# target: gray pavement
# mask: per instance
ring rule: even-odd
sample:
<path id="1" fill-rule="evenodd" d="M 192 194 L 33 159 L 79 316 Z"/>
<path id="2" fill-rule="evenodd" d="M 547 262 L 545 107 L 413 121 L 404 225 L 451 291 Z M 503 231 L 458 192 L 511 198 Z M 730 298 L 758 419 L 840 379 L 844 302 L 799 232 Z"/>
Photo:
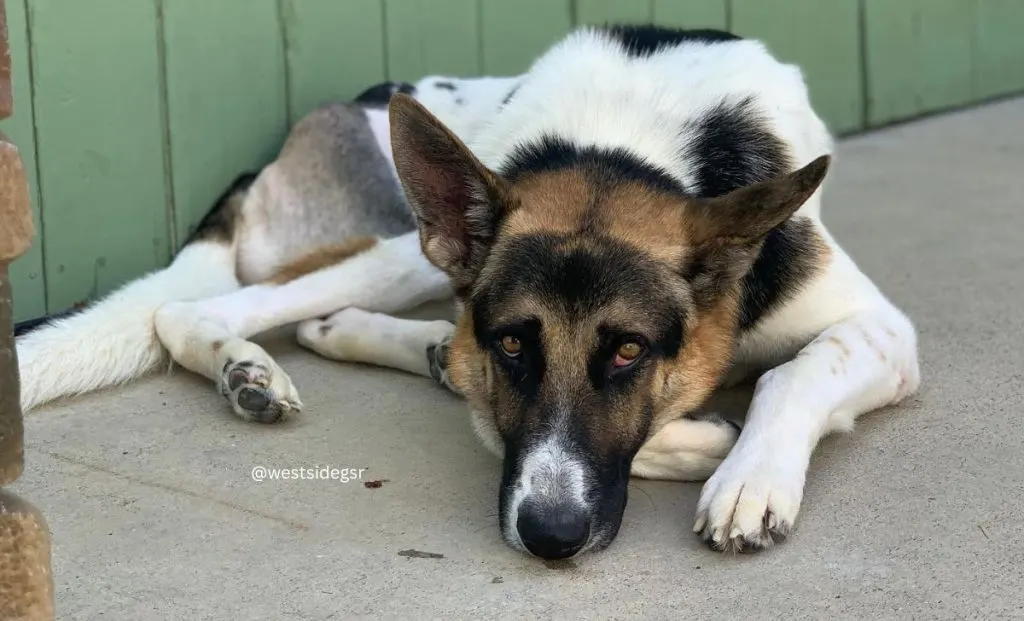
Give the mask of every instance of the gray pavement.
<path id="1" fill-rule="evenodd" d="M 461 402 L 428 381 L 396 372 L 329 362 L 297 349 L 286 339 L 272 340 L 268 348 L 294 377 L 308 410 L 290 425 L 264 427 L 237 421 L 206 382 L 179 371 L 42 410 L 27 417 L 27 470 L 14 489 L 42 507 L 51 525 L 59 617 L 63 619 L 263 619 L 633 617 L 687 619 L 967 619 L 1024 618 L 1024 406 L 1024 98 L 938 117 L 843 141 L 824 206 L 825 220 L 854 257 L 915 320 L 921 333 L 922 391 L 902 406 L 863 417 L 853 435 L 827 438 L 815 456 L 797 531 L 785 544 L 758 555 L 727 557 L 706 550 L 690 532 L 699 485 L 635 482 L 620 537 L 608 550 L 557 568 L 519 555 L 501 544 L 495 523 L 499 462 L 477 445 Z M 388 479 L 380 488 L 324 480 L 252 481 L 255 466 L 365 468 L 364 480 Z M 444 558 L 402 556 L 407 549 L 438 554 Z"/>

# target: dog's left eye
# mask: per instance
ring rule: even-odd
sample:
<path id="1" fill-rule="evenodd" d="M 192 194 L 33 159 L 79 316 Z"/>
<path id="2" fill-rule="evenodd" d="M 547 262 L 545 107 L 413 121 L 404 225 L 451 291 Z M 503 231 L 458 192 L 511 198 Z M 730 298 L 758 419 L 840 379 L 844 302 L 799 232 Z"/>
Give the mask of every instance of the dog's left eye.
<path id="1" fill-rule="evenodd" d="M 613 366 L 618 369 L 626 368 L 635 363 L 641 356 L 645 350 L 644 346 L 639 342 L 634 340 L 624 341 L 617 349 L 613 359 Z"/>
<path id="2" fill-rule="evenodd" d="M 500 348 L 505 355 L 510 358 L 516 358 L 521 353 L 522 345 L 520 339 L 514 336 L 504 336 L 499 342 Z"/>

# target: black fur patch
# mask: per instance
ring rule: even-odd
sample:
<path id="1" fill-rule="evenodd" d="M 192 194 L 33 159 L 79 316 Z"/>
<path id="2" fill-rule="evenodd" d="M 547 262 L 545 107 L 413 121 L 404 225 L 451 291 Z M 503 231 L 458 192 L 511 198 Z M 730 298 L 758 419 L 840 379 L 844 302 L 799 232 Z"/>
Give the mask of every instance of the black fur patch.
<path id="1" fill-rule="evenodd" d="M 240 206 L 239 199 L 243 198 L 257 177 L 257 173 L 247 172 L 238 176 L 227 189 L 218 197 L 213 206 L 201 220 L 182 246 L 200 240 L 212 240 L 230 242 L 233 238 L 235 222 L 238 216 L 237 210 Z"/>
<path id="2" fill-rule="evenodd" d="M 606 27 L 606 31 L 622 44 L 629 56 L 636 57 L 643 57 L 650 56 L 665 48 L 674 47 L 684 43 L 694 42 L 709 44 L 741 40 L 741 37 L 728 32 L 712 29 L 677 29 L 652 25 L 614 25 Z"/>
<path id="3" fill-rule="evenodd" d="M 439 81 L 434 84 L 435 88 L 451 91 L 458 90 L 455 84 L 449 81 Z"/>
<path id="4" fill-rule="evenodd" d="M 741 333 L 756 326 L 757 322 L 792 298 L 815 274 L 820 267 L 817 257 L 816 246 L 820 243 L 811 221 L 806 218 L 800 217 L 791 219 L 769 233 L 751 270 L 742 281 L 742 297 L 739 326 Z"/>
<path id="5" fill-rule="evenodd" d="M 509 91 L 507 95 L 503 98 L 502 103 L 503 106 L 508 105 L 511 101 L 520 88 L 520 84 L 517 84 Z"/>
<path id="6" fill-rule="evenodd" d="M 638 181 L 665 192 L 686 196 L 686 189 L 662 168 L 646 162 L 641 156 L 625 148 L 582 147 L 560 137 L 547 135 L 534 142 L 517 146 L 499 169 L 499 173 L 513 182 L 531 174 L 574 168 L 583 170 L 592 176 L 593 181 L 599 186 L 606 186 L 617 181 Z"/>
<path id="7" fill-rule="evenodd" d="M 697 193 L 700 197 L 714 197 L 723 195 L 739 188 L 776 177 L 789 171 L 792 164 L 784 142 L 768 130 L 756 112 L 753 98 L 749 97 L 738 104 L 721 103 L 684 130 L 686 155 L 694 163 L 698 186 Z"/>
<path id="8" fill-rule="evenodd" d="M 358 95 L 352 102 L 370 107 L 385 107 L 389 103 L 391 96 L 397 93 L 411 94 L 415 92 L 415 88 L 412 84 L 406 83 L 384 82 L 371 86 Z"/>

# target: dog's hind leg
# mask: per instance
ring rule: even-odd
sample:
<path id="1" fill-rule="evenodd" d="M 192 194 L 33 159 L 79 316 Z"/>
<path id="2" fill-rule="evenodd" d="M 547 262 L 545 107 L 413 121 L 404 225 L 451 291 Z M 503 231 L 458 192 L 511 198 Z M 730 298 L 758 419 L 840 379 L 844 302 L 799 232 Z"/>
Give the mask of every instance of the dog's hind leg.
<path id="1" fill-rule="evenodd" d="M 289 378 L 264 350 L 246 339 L 271 329 L 333 314 L 342 309 L 352 307 L 374 312 L 403 312 L 430 301 L 451 298 L 451 290 L 446 276 L 431 265 L 422 254 L 418 234 L 414 232 L 391 239 L 317 251 L 290 264 L 268 281 L 225 295 L 192 302 L 167 304 L 157 312 L 156 324 L 161 340 L 179 364 L 216 382 L 238 415 L 249 420 L 272 422 L 288 411 L 302 407 L 297 392 Z"/>
<path id="2" fill-rule="evenodd" d="M 124 383 L 154 370 L 168 360 L 154 328 L 154 315 L 159 307 L 169 301 L 198 299 L 237 290 L 240 286 L 236 273 L 236 252 L 232 237 L 238 208 L 252 179 L 252 175 L 242 175 L 221 197 L 168 267 L 133 280 L 79 312 L 41 326 L 19 337 L 16 342 L 22 386 L 21 405 L 25 412 L 50 401 Z"/>

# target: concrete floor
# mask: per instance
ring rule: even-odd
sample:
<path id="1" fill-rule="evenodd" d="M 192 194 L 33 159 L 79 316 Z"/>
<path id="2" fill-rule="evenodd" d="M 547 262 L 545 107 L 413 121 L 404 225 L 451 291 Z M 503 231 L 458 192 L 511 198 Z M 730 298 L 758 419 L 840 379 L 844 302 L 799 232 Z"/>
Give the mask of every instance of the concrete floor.
<path id="1" fill-rule="evenodd" d="M 825 205 L 826 222 L 869 274 L 916 320 L 921 336 L 923 389 L 902 406 L 863 417 L 854 435 L 827 439 L 815 456 L 797 531 L 787 543 L 761 555 L 726 557 L 706 550 L 690 532 L 699 485 L 635 482 L 621 534 L 609 549 L 558 569 L 521 556 L 501 544 L 496 527 L 498 463 L 477 444 L 460 401 L 423 378 L 320 360 L 281 340 L 269 347 L 295 379 L 308 410 L 289 425 L 265 427 L 236 421 L 211 386 L 181 371 L 43 410 L 27 418 L 27 472 L 14 489 L 38 504 L 50 520 L 59 614 L 61 619 L 263 619 L 621 617 L 719 619 L 987 619 L 1024 617 L 1024 433 L 1021 429 L 1024 340 L 1024 100 L 1014 100 L 906 125 L 842 142 Z M 367 468 L 362 480 L 388 479 L 378 490 L 353 482 L 302 480 L 253 482 L 250 471 L 257 466 Z M 407 550 L 434 553 L 444 558 L 402 555 Z"/>

